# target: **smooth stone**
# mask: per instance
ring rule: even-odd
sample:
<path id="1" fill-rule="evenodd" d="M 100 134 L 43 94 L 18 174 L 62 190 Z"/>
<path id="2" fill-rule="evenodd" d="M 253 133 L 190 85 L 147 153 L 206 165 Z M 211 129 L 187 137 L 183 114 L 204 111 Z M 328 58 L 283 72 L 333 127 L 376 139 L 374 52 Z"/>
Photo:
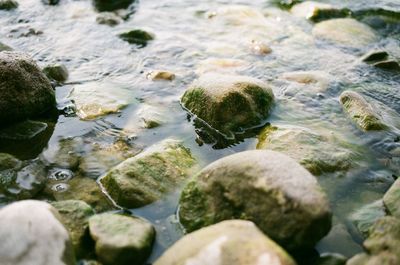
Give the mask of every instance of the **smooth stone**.
<path id="1" fill-rule="evenodd" d="M 379 40 L 376 34 L 373 29 L 366 25 L 357 21 L 357 20 L 349 18 L 343 18 L 341 19 L 333 19 L 321 22 L 315 25 L 312 32 L 313 36 L 318 39 L 323 39 L 337 44 L 354 48 L 362 48 Z"/>
<path id="2" fill-rule="evenodd" d="M 100 181 L 106 191 L 117 204 L 124 207 L 133 208 L 144 206 L 158 200 L 166 194 L 172 191 L 183 181 L 187 178 L 193 169 L 196 163 L 189 150 L 183 146 L 181 142 L 172 139 L 168 139 L 154 145 L 145 151 L 134 157 L 129 158 L 109 171 Z"/>
<path id="3" fill-rule="evenodd" d="M 102 12 L 96 17 L 96 21 L 98 24 L 111 26 L 115 26 L 123 22 L 123 20 L 118 16 L 114 13 L 110 12 Z"/>
<path id="4" fill-rule="evenodd" d="M 114 11 L 120 9 L 124 9 L 128 8 L 131 4 L 135 2 L 135 0 L 93 0 L 93 4 L 96 9 L 101 12 L 106 11 Z"/>
<path id="5" fill-rule="evenodd" d="M 88 226 L 88 221 L 89 217 L 95 214 L 94 210 L 86 202 L 78 200 L 64 200 L 66 201 L 53 202 L 52 206 L 57 209 L 61 217 L 61 221 L 67 229 L 71 238 L 72 243 L 75 253 L 77 257 L 83 257 L 88 250 L 89 241 Z"/>
<path id="6" fill-rule="evenodd" d="M 206 167 L 187 184 L 181 193 L 179 213 L 180 221 L 188 232 L 228 219 L 243 219 L 252 221 L 266 234 L 286 249 L 296 249 L 313 247 L 315 243 L 328 233 L 331 227 L 331 213 L 326 195 L 313 176 L 294 160 L 283 154 L 274 151 L 255 150 L 237 153 L 218 160 Z"/>
<path id="7" fill-rule="evenodd" d="M 134 44 L 138 46 L 140 48 L 147 46 L 148 42 L 154 39 L 154 34 L 139 29 L 135 29 L 125 33 L 119 34 L 119 37 L 130 44 Z"/>
<path id="8" fill-rule="evenodd" d="M 378 200 L 359 209 L 352 214 L 351 215 L 349 219 L 354 225 L 364 238 L 368 238 L 371 227 L 373 226 L 375 222 L 386 215 L 385 208 L 382 200 Z"/>
<path id="9" fill-rule="evenodd" d="M 5 239 L 0 241 L 0 259 L 2 265 L 30 265 L 34 264 L 71 265 L 75 265 L 75 259 L 73 253 L 72 245 L 67 231 L 60 221 L 60 217 L 57 211 L 50 204 L 39 201 L 28 200 L 13 203 L 5 207 L 0 210 L 0 238 Z"/>
<path id="10" fill-rule="evenodd" d="M 306 92 L 310 90 L 315 93 L 321 92 L 325 92 L 328 88 L 332 80 L 332 76 L 322 71 L 298 71 L 294 72 L 289 72 L 282 74 L 281 78 L 286 80 L 300 84 L 307 87 L 302 87 L 302 91 Z"/>
<path id="11" fill-rule="evenodd" d="M 89 219 L 89 226 L 90 234 L 95 242 L 95 248 L 96 254 L 100 262 L 105 265 L 120 265 L 143 264 L 150 254 L 155 236 L 155 231 L 152 225 L 147 221 L 143 219 L 134 217 L 115 214 L 105 213 L 106 214 L 95 215 Z"/>
<path id="12" fill-rule="evenodd" d="M 65 82 L 68 78 L 69 75 L 68 70 L 65 65 L 61 64 L 56 64 L 52 65 L 49 65 L 44 68 L 43 71 L 48 78 L 59 82 Z"/>
<path id="13" fill-rule="evenodd" d="M 171 117 L 167 114 L 169 114 L 169 109 L 162 106 L 143 104 L 142 103 L 139 109 L 136 114 L 143 122 L 143 127 L 149 129 L 155 128 L 160 126 L 171 120 Z"/>
<path id="14" fill-rule="evenodd" d="M 388 59 L 389 55 L 386 51 L 378 50 L 374 50 L 376 51 L 372 51 L 364 55 L 361 59 L 363 61 L 367 63 L 372 63 L 378 61 L 384 61 Z"/>
<path id="15" fill-rule="evenodd" d="M 373 64 L 374 67 L 386 70 L 399 71 L 400 71 L 400 66 L 398 62 L 394 60 L 387 60 L 383 61 L 377 62 Z"/>
<path id="16" fill-rule="evenodd" d="M 387 126 L 383 123 L 382 118 L 376 111 L 375 107 L 369 103 L 365 97 L 358 93 L 353 91 L 344 91 L 340 96 L 340 101 L 345 111 L 350 117 L 361 129 L 365 131 L 378 130 L 384 130 Z"/>
<path id="17" fill-rule="evenodd" d="M 294 159 L 314 175 L 319 175 L 326 173 L 349 170 L 355 162 L 357 157 L 355 153 L 345 148 L 340 146 L 340 142 L 332 135 L 328 136 L 318 134 L 306 128 L 291 126 L 266 126 L 261 132 L 258 137 L 257 149 L 266 149 L 281 152 Z"/>
<path id="18" fill-rule="evenodd" d="M 337 8 L 332 5 L 313 1 L 307 1 L 300 3 L 293 6 L 290 11 L 293 15 L 299 17 L 303 17 L 312 21 L 316 22 L 329 19 L 336 18 L 341 18 L 349 16 L 352 12 L 350 10 Z"/>
<path id="19" fill-rule="evenodd" d="M 171 72 L 168 71 L 156 70 L 148 73 L 146 77 L 149 79 L 154 81 L 159 80 L 164 80 L 171 81 L 175 79 L 175 74 Z"/>
<path id="20" fill-rule="evenodd" d="M 240 129 L 260 125 L 265 118 L 267 118 L 274 101 L 274 96 L 271 88 L 266 84 L 260 80 L 251 77 L 214 74 L 209 73 L 203 75 L 198 79 L 192 83 L 181 99 L 182 105 L 189 111 L 212 127 L 224 133 L 229 133 L 233 131 L 239 131 Z"/>
<path id="21" fill-rule="evenodd" d="M 385 194 L 383 198 L 383 202 L 389 214 L 397 218 L 400 218 L 400 178 L 394 182 L 390 188 Z"/>
<path id="22" fill-rule="evenodd" d="M 0 0 L 0 10 L 10 10 L 18 8 L 19 5 L 17 1 L 13 0 Z"/>
<path id="23" fill-rule="evenodd" d="M 2 96 L 0 99 L 0 122 L 2 127 L 8 123 L 13 123 L 17 121 L 26 119 L 43 113 L 55 107 L 56 102 L 55 98 L 55 94 L 50 82 L 33 60 L 25 54 L 16 52 L 4 51 L 0 53 L 0 93 Z"/>
<path id="24" fill-rule="evenodd" d="M 250 221 L 236 220 L 230 220 L 215 224 L 186 235 L 166 251 L 154 264 L 154 265 L 199 264 L 238 265 L 295 265 L 296 263 L 282 248 L 264 234 Z"/>

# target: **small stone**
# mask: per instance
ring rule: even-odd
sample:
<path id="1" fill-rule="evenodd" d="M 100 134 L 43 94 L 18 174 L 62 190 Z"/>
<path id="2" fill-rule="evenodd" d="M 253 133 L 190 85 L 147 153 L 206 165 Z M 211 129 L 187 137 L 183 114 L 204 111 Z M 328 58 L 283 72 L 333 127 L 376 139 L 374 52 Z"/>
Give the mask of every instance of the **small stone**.
<path id="1" fill-rule="evenodd" d="M 400 71 L 400 66 L 398 62 L 393 60 L 387 60 L 385 61 L 380 61 L 373 64 L 373 66 L 381 69 L 388 70 L 396 71 Z"/>
<path id="2" fill-rule="evenodd" d="M 123 40 L 131 44 L 135 44 L 136 45 L 140 48 L 147 46 L 148 42 L 154 39 L 154 35 L 145 31 L 138 29 L 134 30 L 132 30 L 128 32 L 120 34 L 119 37 Z"/>
<path id="3" fill-rule="evenodd" d="M 392 215 L 395 217 L 400 218 L 400 178 L 394 182 L 390 188 L 385 194 L 383 198 L 383 202 L 386 208 L 390 215 Z"/>
<path id="4" fill-rule="evenodd" d="M 327 4 L 311 1 L 307 1 L 294 5 L 290 10 L 292 14 L 298 17 L 303 17 L 312 21 L 317 22 L 324 20 L 335 18 L 341 18 L 345 17 L 350 16 L 351 12 L 350 10 L 346 9 L 335 8 L 333 5 Z"/>
<path id="5" fill-rule="evenodd" d="M 152 71 L 148 73 L 146 77 L 148 78 L 146 79 L 150 79 L 154 81 L 157 80 L 166 80 L 171 81 L 175 79 L 175 74 L 167 71 Z"/>
<path id="6" fill-rule="evenodd" d="M 60 0 L 42 0 L 42 3 L 46 5 L 58 5 Z"/>
<path id="7" fill-rule="evenodd" d="M 115 26 L 121 23 L 122 23 L 123 20 L 118 16 L 114 13 L 110 12 L 101 12 L 96 18 L 96 22 L 99 24 L 111 26 Z"/>
<path id="8" fill-rule="evenodd" d="M 54 65 L 50 65 L 45 67 L 43 70 L 43 71 L 48 78 L 59 82 L 65 82 L 68 78 L 68 71 L 64 64 L 55 64 Z"/>
<path id="9" fill-rule="evenodd" d="M 384 61 L 388 59 L 389 55 L 386 51 L 376 50 L 378 51 L 372 51 L 364 55 L 361 59 L 363 61 L 367 63 L 373 63 L 379 61 Z"/>
<path id="10" fill-rule="evenodd" d="M 16 9 L 19 5 L 17 1 L 13 0 L 0 0 L 0 10 L 9 10 Z"/>
<path id="11" fill-rule="evenodd" d="M 143 264 L 150 254 L 155 236 L 155 231 L 152 225 L 144 219 L 134 217 L 115 214 L 105 213 L 106 214 L 95 215 L 89 219 L 89 226 L 90 234 L 95 242 L 95 248 L 96 254 L 100 262 L 105 265 L 120 265 Z"/>
<path id="12" fill-rule="evenodd" d="M 106 11 L 114 11 L 120 9 L 124 9 L 128 8 L 131 4 L 135 2 L 135 0 L 112 0 L 114 1 L 106 0 L 93 0 L 94 7 L 99 11 L 101 12 Z"/>
<path id="13" fill-rule="evenodd" d="M 267 45 L 259 41 L 252 40 L 251 45 L 251 49 L 252 53 L 259 55 L 266 55 L 271 53 L 272 51 L 272 49 Z"/>

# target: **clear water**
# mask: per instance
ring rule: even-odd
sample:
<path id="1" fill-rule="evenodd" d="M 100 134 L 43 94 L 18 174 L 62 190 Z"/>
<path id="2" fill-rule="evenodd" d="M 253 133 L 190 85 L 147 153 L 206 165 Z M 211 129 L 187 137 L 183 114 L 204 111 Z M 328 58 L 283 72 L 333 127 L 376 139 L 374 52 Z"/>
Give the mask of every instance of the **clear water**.
<path id="1" fill-rule="evenodd" d="M 372 24 L 381 36 L 379 43 L 357 50 L 348 49 L 313 40 L 311 33 L 313 24 L 303 19 L 294 17 L 265 0 L 202 0 L 172 0 L 142 1 L 136 4 L 135 13 L 127 20 L 115 27 L 96 24 L 97 14 L 89 1 L 61 0 L 59 6 L 43 6 L 39 0 L 21 0 L 18 10 L 7 12 L 0 11 L 0 41 L 32 56 L 42 67 L 50 63 L 60 62 L 67 66 L 71 75 L 66 84 L 56 88 L 58 109 L 65 110 L 56 123 L 50 122 L 45 130 L 30 140 L 0 140 L 0 152 L 7 152 L 25 160 L 41 157 L 53 158 L 62 139 L 71 138 L 84 139 L 80 155 L 89 155 L 88 147 L 94 143 L 107 144 L 121 138 L 128 139 L 139 151 L 165 138 L 172 137 L 182 139 L 203 166 L 232 153 L 256 148 L 257 140 L 254 131 L 244 135 L 240 141 L 220 144 L 220 140 L 210 137 L 199 144 L 198 134 L 204 136 L 204 132 L 195 126 L 179 103 L 179 99 L 189 84 L 200 74 L 207 71 L 220 71 L 252 76 L 270 83 L 278 100 L 272 114 L 265 122 L 296 125 L 333 132 L 360 149 L 363 160 L 359 167 L 341 175 L 323 175 L 319 177 L 320 183 L 328 193 L 335 216 L 332 232 L 317 245 L 316 250 L 320 253 L 337 252 L 349 257 L 361 251 L 359 235 L 348 233 L 348 215 L 361 206 L 380 198 L 393 181 L 392 175 L 396 173 L 387 166 L 392 156 L 391 151 L 400 146 L 397 140 L 398 130 L 394 122 L 392 132 L 363 134 L 345 116 L 338 101 L 339 92 L 349 88 L 356 89 L 381 102 L 396 112 L 400 113 L 400 75 L 374 69 L 359 63 L 359 57 L 373 48 L 385 49 L 396 59 L 400 59 L 400 25 L 395 23 L 388 28 Z M 123 100 L 129 97 L 129 105 L 116 114 L 110 114 L 91 121 L 82 121 L 70 111 L 73 104 L 70 95 L 72 90 L 88 84 L 95 86 L 100 94 L 103 88 L 124 87 Z M 157 228 L 157 242 L 149 262 L 153 261 L 183 234 L 175 216 L 179 194 L 178 190 L 163 200 L 139 209 L 132 209 L 133 213 L 149 219 Z M 288 84 L 278 79 L 281 73 L 320 69 L 334 76 L 328 90 L 322 94 L 288 93 Z M 323 1 L 357 10 L 368 8 L 380 8 L 400 12 L 400 2 L 396 0 L 379 0 L 349 1 L 331 0 Z M 117 35 L 132 29 L 143 29 L 155 34 L 155 40 L 140 49 L 121 40 Z M 166 123 L 156 128 L 145 130 L 140 114 L 147 105 L 156 106 Z M 177 78 L 173 81 L 151 81 L 146 78 L 147 73 L 156 69 L 167 70 L 176 74 Z M 220 11 L 232 5 L 244 5 L 255 10 L 251 16 L 240 13 L 220 17 Z M 270 46 L 273 52 L 265 57 L 251 53 L 251 40 L 260 41 Z M 70 179 L 74 173 L 48 167 L 50 178 Z M 236 66 L 223 68 L 213 65 L 213 59 L 238 59 Z M 106 167 L 100 163 L 93 166 L 91 178 L 95 178 L 104 173 Z M 54 186 L 55 190 L 63 190 L 69 187 L 62 183 Z"/>

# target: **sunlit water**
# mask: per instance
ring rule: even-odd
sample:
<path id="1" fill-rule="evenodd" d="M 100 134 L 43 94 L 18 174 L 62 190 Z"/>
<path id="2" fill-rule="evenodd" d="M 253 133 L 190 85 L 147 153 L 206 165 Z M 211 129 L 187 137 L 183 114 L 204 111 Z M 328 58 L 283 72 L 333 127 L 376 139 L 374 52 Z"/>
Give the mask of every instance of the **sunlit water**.
<path id="1" fill-rule="evenodd" d="M 334 213 L 334 227 L 329 235 L 317 245 L 318 253 L 337 252 L 349 257 L 361 251 L 359 236 L 353 233 L 347 218 L 354 210 L 381 197 L 393 181 L 393 174 L 383 162 L 391 158 L 390 151 L 399 148 L 396 129 L 389 133 L 362 133 L 345 117 L 337 98 L 344 89 L 354 88 L 378 100 L 395 111 L 400 112 L 400 77 L 395 74 L 373 69 L 359 62 L 359 57 L 373 48 L 383 48 L 395 58 L 400 59 L 400 28 L 397 23 L 391 28 L 376 28 L 381 38 L 380 42 L 358 50 L 344 48 L 314 40 L 311 34 L 313 24 L 302 18 L 296 18 L 264 0 L 242 1 L 147 0 L 136 4 L 135 11 L 127 20 L 115 27 L 96 24 L 97 13 L 93 8 L 90 1 L 61 0 L 59 6 L 43 6 L 39 0 L 20 0 L 20 6 L 16 11 L 0 12 L 0 41 L 32 56 L 42 67 L 50 63 L 60 62 L 68 67 L 70 75 L 66 85 L 56 87 L 58 108 L 64 111 L 55 124 L 49 123 L 47 128 L 32 140 L 0 140 L 0 151 L 11 153 L 22 159 L 33 159 L 40 156 L 52 159 L 61 139 L 80 137 L 84 141 L 79 152 L 84 156 L 94 143 L 107 144 L 121 138 L 128 139 L 139 151 L 167 137 L 180 138 L 204 166 L 217 159 L 239 151 L 254 149 L 257 143 L 255 133 L 250 133 L 236 143 L 220 144 L 212 138 L 202 140 L 204 144 L 199 144 L 198 135 L 203 136 L 202 129 L 196 128 L 179 101 L 187 86 L 200 74 L 211 71 L 241 74 L 259 78 L 270 83 L 278 100 L 272 114 L 265 123 L 298 125 L 311 128 L 317 131 L 331 131 L 360 149 L 364 160 L 359 167 L 341 175 L 322 175 L 318 179 L 329 195 Z M 123 101 L 129 105 L 116 114 L 112 114 L 90 121 L 82 121 L 71 112 L 71 90 L 93 85 L 99 92 L 116 87 L 121 91 Z M 147 218 L 156 226 L 158 234 L 155 248 L 149 262 L 153 261 L 183 233 L 175 216 L 179 192 L 179 188 L 175 193 L 160 201 L 140 209 L 132 209 L 133 213 Z M 325 93 L 292 92 L 288 83 L 278 79 L 282 73 L 300 70 L 322 70 L 332 75 L 333 80 Z M 346 1 L 332 0 L 325 1 L 356 10 L 368 8 L 380 8 L 400 12 L 399 0 L 385 0 Z M 139 48 L 120 39 L 117 35 L 132 29 L 142 29 L 154 34 L 156 39 L 143 48 Z M 58 192 L 68 188 L 67 181 L 75 176 L 73 172 L 49 166 L 47 170 L 49 179 L 59 181 L 52 187 Z M 156 107 L 165 121 L 160 127 L 145 130 L 141 116 L 146 110 L 146 106 Z M 177 78 L 173 81 L 151 81 L 146 78 L 147 73 L 156 69 L 167 70 L 176 74 Z M 251 50 L 253 40 L 267 44 L 274 52 L 264 56 L 253 54 Z M 231 5 L 244 5 L 255 9 L 249 14 L 241 12 L 220 16 L 221 11 Z M 89 177 L 96 179 L 108 170 L 104 165 L 93 163 L 89 171 Z M 220 67 L 214 63 L 217 58 L 238 60 L 230 67 Z M 32 30 L 41 34 L 29 34 Z"/>

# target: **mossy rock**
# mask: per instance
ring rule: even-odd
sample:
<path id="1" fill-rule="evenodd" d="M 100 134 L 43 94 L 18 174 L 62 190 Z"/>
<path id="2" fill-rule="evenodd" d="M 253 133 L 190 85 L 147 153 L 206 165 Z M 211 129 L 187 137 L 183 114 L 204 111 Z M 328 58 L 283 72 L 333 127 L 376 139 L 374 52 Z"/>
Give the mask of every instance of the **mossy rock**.
<path id="1" fill-rule="evenodd" d="M 400 179 L 397 179 L 391 187 L 386 193 L 383 198 L 383 201 L 386 208 L 389 214 L 397 218 L 400 218 Z"/>
<path id="2" fill-rule="evenodd" d="M 295 161 L 287 156 L 274 151 L 254 150 L 242 152 L 220 159 L 206 167 L 193 179 L 187 184 L 181 194 L 179 213 L 180 221 L 188 232 L 228 219 L 241 219 L 253 221 L 261 230 L 279 244 L 288 249 L 296 249 L 313 247 L 316 242 L 329 232 L 331 225 L 331 214 L 328 201 L 325 194 L 312 175 Z"/>
<path id="3" fill-rule="evenodd" d="M 0 10 L 10 10 L 18 8 L 19 5 L 17 1 L 13 0 L 0 0 Z"/>
<path id="4" fill-rule="evenodd" d="M 146 151 L 136 156 L 126 160 L 109 171 L 100 181 L 107 192 L 113 199 L 119 205 L 130 208 L 143 206 L 153 202 L 159 199 L 167 193 L 172 191 L 183 181 L 187 178 L 196 163 L 189 150 L 182 145 L 179 141 L 168 139 L 151 147 Z"/>
<path id="5" fill-rule="evenodd" d="M 270 87 L 266 84 L 257 79 L 243 76 L 234 76 L 208 73 L 202 76 L 191 85 L 181 98 L 182 105 L 189 111 L 205 122 L 213 128 L 224 133 L 239 131 L 244 128 L 260 125 L 268 117 L 274 101 L 274 96 Z"/>
<path id="6" fill-rule="evenodd" d="M 95 248 L 96 254 L 100 262 L 105 265 L 120 265 L 143 264 L 150 254 L 155 236 L 155 231 L 152 225 L 144 219 L 116 214 L 104 213 L 106 214 L 95 215 L 89 219 L 89 226 L 90 234 L 95 242 Z"/>
<path id="7" fill-rule="evenodd" d="M 240 220 L 228 220 L 199 230 L 185 236 L 166 251 L 154 264 L 159 265 L 196 264 L 242 265 L 259 264 L 294 265 L 297 263 L 283 249 L 259 230 L 252 222 Z"/>
<path id="8" fill-rule="evenodd" d="M 48 78 L 59 82 L 65 82 L 68 78 L 69 75 L 68 70 L 65 65 L 61 64 L 56 64 L 52 65 L 49 65 L 44 68 L 43 71 Z"/>
<path id="9" fill-rule="evenodd" d="M 89 217 L 95 214 L 94 209 L 86 203 L 82 201 L 76 200 L 64 200 L 66 201 L 53 202 L 51 205 L 57 209 L 61 217 L 61 221 L 67 229 L 70 235 L 72 244 L 74 248 L 75 253 L 78 258 L 83 256 L 90 250 L 89 248 L 90 244 L 88 230 L 88 221 Z"/>
<path id="10" fill-rule="evenodd" d="M 282 125 L 278 127 L 274 126 L 268 126 L 263 129 L 259 135 L 258 140 L 257 149 L 264 149 L 278 151 L 287 155 L 294 159 L 302 165 L 314 175 L 320 175 L 324 173 L 339 172 L 344 172 L 350 169 L 356 161 L 357 155 L 353 152 L 340 145 L 340 142 L 333 138 L 318 134 L 308 129 L 300 127 Z"/>
<path id="11" fill-rule="evenodd" d="M 381 116 L 376 112 L 376 108 L 372 104 L 367 101 L 366 97 L 365 97 L 358 93 L 353 91 L 344 91 L 340 96 L 340 101 L 344 109 L 350 117 L 362 130 L 366 131 L 379 130 L 383 130 L 387 128 L 383 121 Z"/>

